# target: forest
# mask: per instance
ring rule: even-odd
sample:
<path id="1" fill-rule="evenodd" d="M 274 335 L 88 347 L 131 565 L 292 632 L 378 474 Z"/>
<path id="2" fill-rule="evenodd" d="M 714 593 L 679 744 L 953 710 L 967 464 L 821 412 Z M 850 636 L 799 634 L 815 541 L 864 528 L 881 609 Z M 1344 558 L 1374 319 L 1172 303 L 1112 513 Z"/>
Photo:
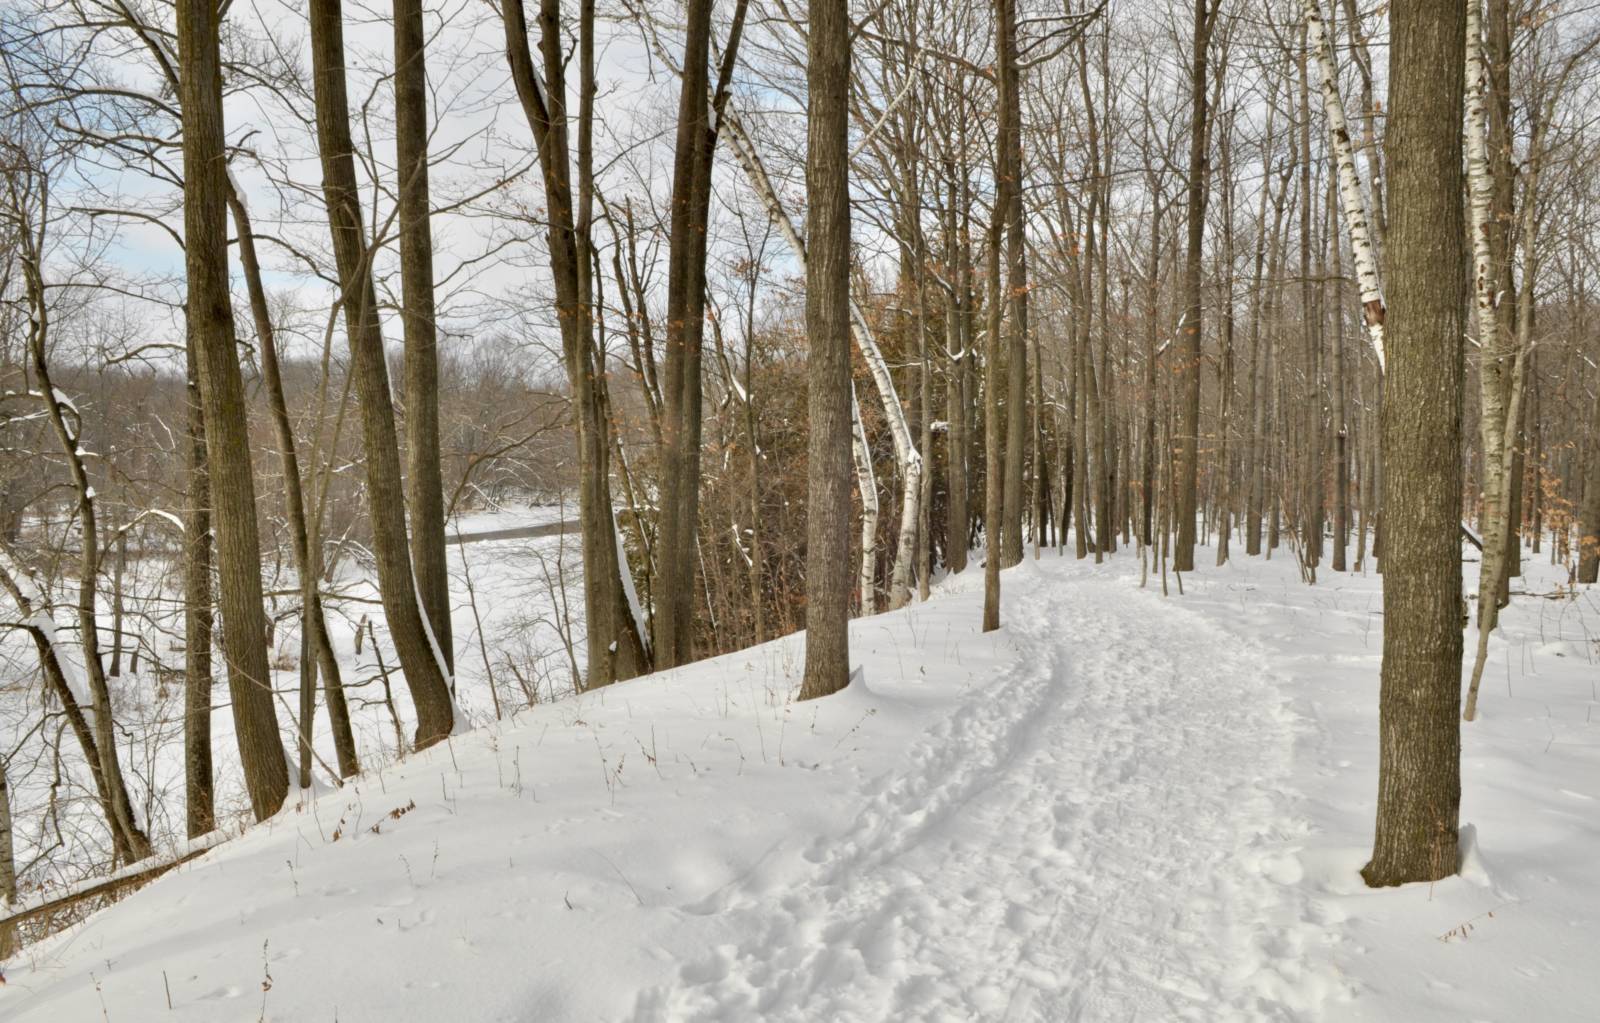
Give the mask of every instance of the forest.
<path id="1" fill-rule="evenodd" d="M 1600 996 L 1586 958 L 1600 914 L 1586 871 L 1599 849 L 1600 741 L 1592 730 L 1600 631 L 1600 183 L 1600 17 L 1554 0 L 806 0 L 562 0 L 371 4 L 313 0 L 0 0 L 0 1017 L 26 1019 L 915 1019 L 1589 1018 Z M 375 918 L 404 968 L 447 977 L 409 995 L 368 951 L 341 976 L 331 963 Z"/>

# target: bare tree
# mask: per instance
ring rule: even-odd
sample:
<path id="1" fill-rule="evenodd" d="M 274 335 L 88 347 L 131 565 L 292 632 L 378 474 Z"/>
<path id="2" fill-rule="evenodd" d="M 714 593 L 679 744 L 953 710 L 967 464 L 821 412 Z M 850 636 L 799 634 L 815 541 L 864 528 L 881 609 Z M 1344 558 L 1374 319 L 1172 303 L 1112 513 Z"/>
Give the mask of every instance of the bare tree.
<path id="1" fill-rule="evenodd" d="M 406 485 L 410 520 L 410 550 L 416 593 L 446 674 L 455 671 L 446 558 L 445 515 L 440 454 L 437 337 L 430 207 L 425 29 L 421 0 L 395 0 L 393 11 L 396 151 L 399 182 L 398 210 L 402 297 L 401 318 L 405 340 L 404 363 Z"/>
<path id="2" fill-rule="evenodd" d="M 807 258 L 806 322 L 809 339 L 809 425 L 805 667 L 800 696 L 803 700 L 828 695 L 845 687 L 849 680 L 848 608 L 849 594 L 850 442 L 852 394 L 850 379 L 850 225 L 847 133 L 850 78 L 850 21 L 847 0 L 810 0 L 810 30 L 808 40 L 808 139 L 806 179 L 810 225 Z"/>
<path id="3" fill-rule="evenodd" d="M 653 627 L 656 666 L 671 667 L 692 659 L 692 622 L 702 426 L 701 368 L 705 314 L 706 266 L 713 159 L 743 28 L 747 0 L 737 0 L 729 39 L 721 59 L 721 68 L 714 88 L 708 78 L 713 0 L 691 0 L 688 6 L 673 172 L 662 420 L 662 495 L 659 530 L 658 590 Z"/>
<path id="4" fill-rule="evenodd" d="M 1391 8 L 1390 106 L 1384 154 L 1389 168 L 1389 359 L 1382 427 L 1383 460 L 1391 488 L 1385 507 L 1384 635 L 1380 708 L 1380 772 L 1374 850 L 1362 876 L 1373 887 L 1439 879 L 1458 870 L 1457 830 L 1460 789 L 1461 568 L 1458 535 L 1461 501 L 1462 279 L 1464 230 L 1461 181 L 1465 6 L 1457 0 L 1415 0 Z"/>
<path id="5" fill-rule="evenodd" d="M 580 480 L 580 497 L 589 687 L 632 677 L 646 669 L 647 660 L 639 625 L 629 607 L 620 575 L 619 545 L 610 496 L 608 425 L 601 397 L 590 278 L 593 183 L 594 8 L 591 0 L 582 0 L 578 27 L 579 108 L 577 115 L 578 138 L 575 159 L 568 146 L 566 55 L 558 0 L 541 0 L 539 23 L 544 74 L 541 80 L 528 47 L 528 32 L 520 0 L 506 0 L 502 7 L 508 62 L 521 105 L 534 135 L 547 201 L 550 258 L 566 369 L 576 408 Z"/>
<path id="6" fill-rule="evenodd" d="M 416 746 L 421 748 L 446 738 L 454 726 L 454 710 L 448 683 L 449 667 L 420 606 L 408 546 L 399 452 L 388 370 L 372 272 L 372 252 L 364 225 L 355 174 L 344 66 L 344 38 L 340 0 L 314 0 L 309 9 L 318 144 L 323 174 L 322 187 L 340 282 L 340 292 L 360 409 L 366 462 L 368 504 L 383 609 L 417 715 Z"/>
<path id="7" fill-rule="evenodd" d="M 1221 4 L 1206 0 L 1194 0 L 1190 92 L 1191 115 L 1187 189 L 1187 245 L 1183 277 L 1185 312 L 1175 351 L 1181 392 L 1178 414 L 1175 458 L 1177 535 L 1174 550 L 1174 568 L 1178 571 L 1193 571 L 1198 489 L 1202 342 L 1202 263 L 1208 181 L 1208 161 L 1210 116 L 1207 80 L 1207 58 L 1211 34 Z"/>

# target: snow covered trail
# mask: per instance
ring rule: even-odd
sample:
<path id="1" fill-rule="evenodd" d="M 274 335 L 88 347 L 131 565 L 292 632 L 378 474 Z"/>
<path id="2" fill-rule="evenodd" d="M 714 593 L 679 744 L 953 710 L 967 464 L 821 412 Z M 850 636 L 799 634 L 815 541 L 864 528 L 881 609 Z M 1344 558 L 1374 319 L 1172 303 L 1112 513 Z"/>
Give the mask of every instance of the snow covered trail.
<path id="1" fill-rule="evenodd" d="M 1185 597 L 1141 588 L 1132 556 L 1094 565 L 1064 557 L 1030 561 L 1004 574 L 1004 630 L 980 634 L 981 574 L 944 579 L 934 600 L 851 622 L 852 659 L 865 678 L 834 698 L 796 704 L 802 636 L 538 705 L 299 803 L 108 908 L 1 963 L 0 1020 L 28 1023 L 110 1019 L 114 1023 L 715 1020 L 896 1021 L 1440 1020 L 1592 1020 L 1600 988 L 1593 966 L 1600 902 L 1595 885 L 1600 603 L 1591 589 L 1513 602 L 1492 645 L 1497 682 L 1482 720 L 1463 730 L 1462 874 L 1434 884 L 1368 891 L 1357 873 L 1370 847 L 1376 773 L 1381 594 L 1377 576 L 1338 575 L 1305 587 L 1291 558 L 1243 561 L 1185 578 Z M 1559 569 L 1525 563 L 1525 585 L 1539 595 L 1565 585 Z M 517 587 L 505 577 L 491 599 L 514 611 Z"/>
<path id="2" fill-rule="evenodd" d="M 1348 996 L 1323 948 L 1326 933 L 1297 886 L 1302 874 L 1289 842 L 1304 832 L 1286 790 L 1297 726 L 1258 646 L 1179 604 L 1131 588 L 1124 573 L 1010 573 L 1005 617 L 1014 655 L 999 677 L 972 689 L 906 749 L 898 765 L 869 784 L 867 802 L 846 832 L 814 839 L 688 909 L 710 917 L 709 953 L 688 959 L 676 983 L 642 993 L 635 1019 L 996 1019 L 1019 1020 L 1272 1019 L 1315 1012 L 1326 998 Z"/>

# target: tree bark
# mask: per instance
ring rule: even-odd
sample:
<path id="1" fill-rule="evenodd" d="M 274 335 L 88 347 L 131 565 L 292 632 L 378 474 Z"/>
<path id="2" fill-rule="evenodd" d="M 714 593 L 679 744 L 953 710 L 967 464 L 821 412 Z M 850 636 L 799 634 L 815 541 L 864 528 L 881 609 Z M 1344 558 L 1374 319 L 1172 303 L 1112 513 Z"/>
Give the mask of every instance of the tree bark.
<path id="1" fill-rule="evenodd" d="M 997 206 L 1004 214 L 1006 226 L 1006 303 L 1009 308 L 1008 325 L 1004 480 L 1001 519 L 993 523 L 1001 538 L 1001 565 L 1008 568 L 1022 560 L 1023 469 L 1027 447 L 1027 308 L 1026 245 L 1022 190 L 1022 142 L 1016 0 L 996 0 L 998 72 Z"/>
<path id="2" fill-rule="evenodd" d="M 360 770 L 339 664 L 330 639 L 320 595 L 319 562 L 313 551 L 297 448 L 282 381 L 275 337 L 254 242 L 253 228 L 244 199 L 235 192 L 230 192 L 229 204 L 235 223 L 254 325 L 260 347 L 261 368 L 282 464 L 286 513 L 292 552 L 302 591 L 303 625 L 310 652 L 315 658 L 322 678 L 340 777 L 354 777 Z"/>
<path id="3" fill-rule="evenodd" d="M 809 418 L 805 667 L 800 699 L 823 697 L 846 687 L 850 677 L 848 644 L 851 386 L 850 375 L 850 225 L 847 134 L 850 78 L 849 13 L 846 0 L 810 0 L 808 47 L 808 137 L 806 179 L 810 225 L 807 258 L 806 321 L 810 341 L 808 410 Z"/>
<path id="4" fill-rule="evenodd" d="M 1003 504 L 1003 452 L 1000 398 L 1002 345 L 1001 340 L 1002 313 L 1001 263 L 1000 254 L 1004 208 L 997 202 L 989 228 L 988 261 L 987 327 L 985 340 L 984 393 L 984 469 L 985 491 L 984 511 L 985 559 L 984 563 L 985 595 L 982 625 L 983 632 L 996 631 L 1000 625 L 1000 613 L 1002 548 L 1001 543 Z M 1080 517 L 1080 538 L 1083 531 Z"/>
<path id="5" fill-rule="evenodd" d="M 447 674 L 453 674 L 454 662 L 439 436 L 438 359 L 430 205 L 425 34 L 421 0 L 394 0 L 395 91 L 399 237 L 402 301 L 405 453 L 411 560 L 418 600 Z"/>
<path id="6" fill-rule="evenodd" d="M 214 622 L 211 583 L 212 560 L 209 483 L 203 409 L 199 379 L 199 360 L 193 332 L 186 332 L 187 456 L 188 473 L 187 512 L 184 525 L 185 560 L 185 705 L 184 712 L 186 824 L 188 838 L 197 838 L 215 827 L 213 758 L 211 732 L 213 673 L 211 660 Z"/>
<path id="7" fill-rule="evenodd" d="M 1385 365 L 1384 334 L 1385 309 L 1379 268 L 1346 115 L 1338 84 L 1338 75 L 1331 45 L 1317 0 L 1303 0 L 1308 46 L 1318 63 L 1320 90 L 1334 152 L 1341 206 L 1351 243 L 1364 318 L 1381 373 Z"/>
<path id="8" fill-rule="evenodd" d="M 344 64 L 344 45 L 341 0 L 311 0 L 309 12 L 318 147 L 321 159 L 324 197 L 339 277 L 355 388 L 359 399 L 366 464 L 368 502 L 382 608 L 418 718 L 414 743 L 419 749 L 446 738 L 454 726 L 454 709 L 449 690 L 448 667 L 421 611 L 408 545 L 400 459 L 387 362 L 355 172 Z"/>
<path id="9" fill-rule="evenodd" d="M 16 903 L 18 891 L 14 849 L 13 826 L 7 774 L 8 764 L 5 759 L 0 758 L 0 913 L 9 916 Z M 0 924 L 0 961 L 7 961 L 18 950 L 17 923 L 3 920 Z"/>
<path id="10" fill-rule="evenodd" d="M 952 573 L 964 571 L 968 560 L 970 529 L 968 456 L 970 447 L 969 432 L 971 396 L 968 383 L 971 354 L 967 349 L 971 340 L 966 329 L 970 291 L 966 221 L 968 213 L 957 181 L 955 161 L 947 161 L 945 170 L 950 180 L 945 232 L 946 262 L 953 267 L 953 286 L 945 304 L 946 343 L 951 356 L 947 372 L 947 499 L 945 564 Z"/>
<path id="11" fill-rule="evenodd" d="M 653 642 L 656 667 L 667 668 L 692 660 L 692 622 L 702 429 L 702 363 L 709 200 L 715 146 L 720 124 L 712 118 L 727 100 L 727 77 L 738 49 L 746 4 L 740 1 L 723 64 L 724 71 L 714 92 L 709 77 L 712 0 L 690 0 L 686 10 L 686 34 L 677 123 L 670 217 L 665 365 L 663 387 L 661 504 Z"/>
<path id="12" fill-rule="evenodd" d="M 1207 52 L 1214 15 L 1208 0 L 1194 0 L 1190 95 L 1191 107 L 1187 194 L 1187 244 L 1183 281 L 1185 310 L 1176 350 L 1179 395 L 1175 450 L 1174 511 L 1178 522 L 1173 557 L 1175 571 L 1193 571 L 1198 487 L 1202 342 L 1202 263 L 1207 191 L 1208 127 Z"/>
<path id="13" fill-rule="evenodd" d="M 200 377 L 225 656 L 236 730 L 247 789 L 256 818 L 261 821 L 277 812 L 288 792 L 287 768 L 273 700 L 260 569 L 261 560 L 244 393 L 236 349 L 229 284 L 226 198 L 228 191 L 221 89 L 220 22 L 216 6 L 203 0 L 180 0 L 178 20 L 183 114 L 185 254 L 188 285 L 187 320 L 199 359 Z"/>
<path id="14" fill-rule="evenodd" d="M 1382 455 L 1389 492 L 1384 509 L 1384 629 L 1380 710 L 1380 769 L 1374 850 L 1362 876 L 1373 887 L 1437 880 L 1458 870 L 1457 832 L 1460 791 L 1461 569 L 1460 565 L 1462 329 L 1462 134 L 1465 8 L 1459 0 L 1411 0 L 1391 7 L 1390 114 L 1385 147 L 1390 178 L 1388 370 L 1382 415 Z"/>

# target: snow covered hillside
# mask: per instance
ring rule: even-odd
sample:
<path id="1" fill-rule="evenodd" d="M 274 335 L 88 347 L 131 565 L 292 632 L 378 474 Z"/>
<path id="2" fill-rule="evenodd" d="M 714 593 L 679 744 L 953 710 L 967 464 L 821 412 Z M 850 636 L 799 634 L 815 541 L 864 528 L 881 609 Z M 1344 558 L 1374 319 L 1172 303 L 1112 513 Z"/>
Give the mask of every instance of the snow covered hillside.
<path id="1" fill-rule="evenodd" d="M 1374 801 L 1381 604 L 1378 578 L 1330 575 L 1308 588 L 1288 556 L 1198 572 L 1181 598 L 1138 587 L 1138 562 L 1122 555 L 1101 566 L 1050 556 L 1005 574 L 1003 631 L 980 636 L 981 578 L 976 570 L 947 581 L 930 603 L 850 623 L 861 677 L 839 696 L 797 706 L 800 647 L 795 638 L 517 713 L 282 814 L 8 963 L 0 1017 L 18 1023 L 186 1021 L 1181 1019 L 1584 1020 L 1600 1001 L 1600 888 L 1591 881 L 1600 843 L 1600 735 L 1594 722 L 1600 606 L 1590 589 L 1567 599 L 1516 598 L 1493 649 L 1480 721 L 1464 727 L 1462 820 L 1469 850 L 1460 876 L 1432 885 L 1370 892 L 1356 875 L 1369 849 Z M 1557 589 L 1532 561 L 1517 588 Z"/>

